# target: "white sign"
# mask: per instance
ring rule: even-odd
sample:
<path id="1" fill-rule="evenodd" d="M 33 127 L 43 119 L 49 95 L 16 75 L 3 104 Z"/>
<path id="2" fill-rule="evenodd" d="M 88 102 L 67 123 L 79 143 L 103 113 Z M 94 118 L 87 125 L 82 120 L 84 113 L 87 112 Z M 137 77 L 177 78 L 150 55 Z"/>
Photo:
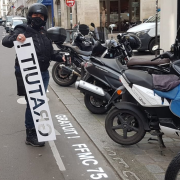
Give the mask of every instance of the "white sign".
<path id="1" fill-rule="evenodd" d="M 37 134 L 38 140 L 38 142 L 55 140 L 56 139 L 55 132 L 53 124 L 45 91 L 41 74 L 39 67 L 38 61 L 34 46 L 32 39 L 33 38 L 27 38 L 25 42 L 23 43 L 17 42 L 19 41 L 14 41 L 14 44 L 18 59 L 23 79 L 28 99 L 31 111 L 35 126 Z"/>

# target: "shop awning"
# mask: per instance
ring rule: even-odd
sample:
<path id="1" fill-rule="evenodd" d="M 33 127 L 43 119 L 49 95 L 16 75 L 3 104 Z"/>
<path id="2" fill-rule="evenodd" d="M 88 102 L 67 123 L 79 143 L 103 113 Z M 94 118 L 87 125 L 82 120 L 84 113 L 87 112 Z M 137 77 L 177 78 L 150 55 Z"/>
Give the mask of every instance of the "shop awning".
<path id="1" fill-rule="evenodd" d="M 39 0 L 36 2 L 41 3 L 45 5 L 51 5 L 52 1 L 53 0 Z"/>

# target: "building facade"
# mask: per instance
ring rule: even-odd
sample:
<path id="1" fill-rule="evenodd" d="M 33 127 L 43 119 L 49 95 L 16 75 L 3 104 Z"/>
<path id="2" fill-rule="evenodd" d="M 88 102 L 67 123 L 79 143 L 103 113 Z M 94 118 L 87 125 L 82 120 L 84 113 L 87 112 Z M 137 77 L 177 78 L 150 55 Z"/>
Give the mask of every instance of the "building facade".
<path id="1" fill-rule="evenodd" d="M 90 0 L 92 1 L 86 0 L 75 0 L 75 4 L 72 8 L 66 6 L 66 0 L 55 0 L 54 3 L 54 7 L 55 25 L 64 27 L 68 29 L 71 28 L 71 22 L 73 26 L 79 22 L 84 24 L 88 24 L 88 25 L 92 22 L 98 27 L 106 27 L 110 24 L 116 24 L 117 26 L 115 30 L 118 31 L 125 31 L 125 23 L 128 22 L 132 22 L 143 21 L 151 16 L 155 15 L 156 7 L 156 0 Z M 160 9 L 161 0 L 159 0 L 159 7 Z"/>
<path id="2" fill-rule="evenodd" d="M 8 0 L 0 0 L 0 18 L 5 19 L 6 13 L 7 15 L 8 10 L 7 3 L 8 5 Z"/>
<path id="3" fill-rule="evenodd" d="M 179 3 L 178 4 L 178 0 L 170 0 L 172 1 L 167 0 L 163 0 L 162 2 L 161 9 L 161 19 L 160 24 L 161 22 L 160 33 L 160 48 L 161 48 L 165 51 L 170 51 L 170 49 L 171 45 L 175 42 L 176 34 L 177 36 L 177 31 L 179 24 L 179 23 L 177 20 L 178 14 L 178 10 L 180 10 L 180 7 L 179 9 L 177 8 Z"/>
<path id="4" fill-rule="evenodd" d="M 126 30 L 123 23 L 128 22 L 143 21 L 151 16 L 155 15 L 156 11 L 156 0 L 90 0 L 75 0 L 75 5 L 72 7 L 66 7 L 66 0 L 0 0 L 1 9 L 1 17 L 7 15 L 11 15 L 26 16 L 27 11 L 29 6 L 36 2 L 40 2 L 47 6 L 48 10 L 49 16 L 47 24 L 47 28 L 54 26 L 59 26 L 63 27 L 67 29 L 71 29 L 74 25 L 78 23 L 90 25 L 92 21 L 95 25 L 95 26 L 100 28 L 107 27 L 112 23 L 117 25 L 114 30 L 117 32 L 122 32 Z M 169 50 L 169 47 L 174 41 L 177 29 L 177 0 L 171 0 L 173 1 L 165 0 L 158 0 L 158 7 L 162 9 L 161 14 L 161 47 L 165 49 L 165 50 Z"/>
<path id="5" fill-rule="evenodd" d="M 54 20 L 53 22 L 52 9 L 52 4 L 53 6 L 52 2 L 54 1 L 50 0 L 9 0 L 8 5 L 8 10 L 7 15 L 18 16 L 26 17 L 28 9 L 33 3 L 41 3 L 45 5 L 48 9 L 48 18 L 49 16 L 47 23 L 47 28 L 52 27 L 53 25 Z"/>

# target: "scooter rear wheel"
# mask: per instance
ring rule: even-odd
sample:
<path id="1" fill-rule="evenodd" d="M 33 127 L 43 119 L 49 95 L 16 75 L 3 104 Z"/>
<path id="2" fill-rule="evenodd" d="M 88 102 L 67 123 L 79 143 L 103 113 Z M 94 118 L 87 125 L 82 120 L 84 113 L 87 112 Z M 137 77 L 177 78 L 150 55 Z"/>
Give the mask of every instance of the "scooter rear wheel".
<path id="1" fill-rule="evenodd" d="M 65 63 L 60 63 L 58 62 L 54 64 L 52 70 L 52 76 L 54 81 L 59 85 L 65 87 L 69 86 L 75 83 L 77 79 L 77 76 L 76 75 L 72 75 L 68 74 L 65 72 L 63 72 L 62 67 L 61 69 L 60 64 L 64 64 Z"/>
<path id="2" fill-rule="evenodd" d="M 95 97 L 91 95 L 86 93 L 84 96 L 84 102 L 88 110 L 94 114 L 104 114 L 110 110 L 112 106 L 113 105 L 109 105 L 106 109 L 105 106 L 106 106 L 108 102 Z"/>
<path id="3" fill-rule="evenodd" d="M 143 123 L 141 119 L 138 115 L 138 114 L 128 109 L 119 109 L 115 107 L 107 114 L 105 121 L 105 128 L 107 133 L 112 140 L 119 144 L 124 145 L 132 145 L 137 143 L 142 140 L 145 135 L 146 131 L 144 130 Z"/>

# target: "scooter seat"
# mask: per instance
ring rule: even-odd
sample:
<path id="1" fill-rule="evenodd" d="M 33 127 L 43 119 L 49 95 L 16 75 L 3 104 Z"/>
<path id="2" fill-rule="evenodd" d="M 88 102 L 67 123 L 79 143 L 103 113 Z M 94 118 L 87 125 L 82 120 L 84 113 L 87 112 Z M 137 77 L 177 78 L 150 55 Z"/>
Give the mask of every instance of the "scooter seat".
<path id="1" fill-rule="evenodd" d="M 98 60 L 102 62 L 102 64 L 118 72 L 118 73 L 122 71 L 122 70 L 126 70 L 128 68 L 126 67 L 119 63 L 118 64 L 116 59 L 112 59 L 102 58 L 98 57 Z"/>
<path id="2" fill-rule="evenodd" d="M 170 63 L 170 59 L 168 58 L 160 59 L 162 58 L 160 58 L 154 61 L 151 61 L 153 58 L 144 59 L 143 57 L 134 57 L 130 58 L 130 59 L 127 64 L 128 67 L 136 65 L 140 65 L 144 66 L 149 65 L 155 65 L 168 64 Z"/>
<path id="3" fill-rule="evenodd" d="M 153 79 L 151 75 L 143 71 L 137 70 L 132 70 L 128 69 L 130 70 L 126 70 L 124 73 L 126 77 L 129 81 L 130 83 L 138 85 L 149 89 L 153 89 Z"/>
<path id="4" fill-rule="evenodd" d="M 72 45 L 68 43 L 64 43 L 63 45 L 67 47 L 69 47 L 79 54 L 82 55 L 86 56 L 90 56 L 92 53 L 92 51 L 84 51 L 80 50 L 77 46 L 72 46 Z"/>

